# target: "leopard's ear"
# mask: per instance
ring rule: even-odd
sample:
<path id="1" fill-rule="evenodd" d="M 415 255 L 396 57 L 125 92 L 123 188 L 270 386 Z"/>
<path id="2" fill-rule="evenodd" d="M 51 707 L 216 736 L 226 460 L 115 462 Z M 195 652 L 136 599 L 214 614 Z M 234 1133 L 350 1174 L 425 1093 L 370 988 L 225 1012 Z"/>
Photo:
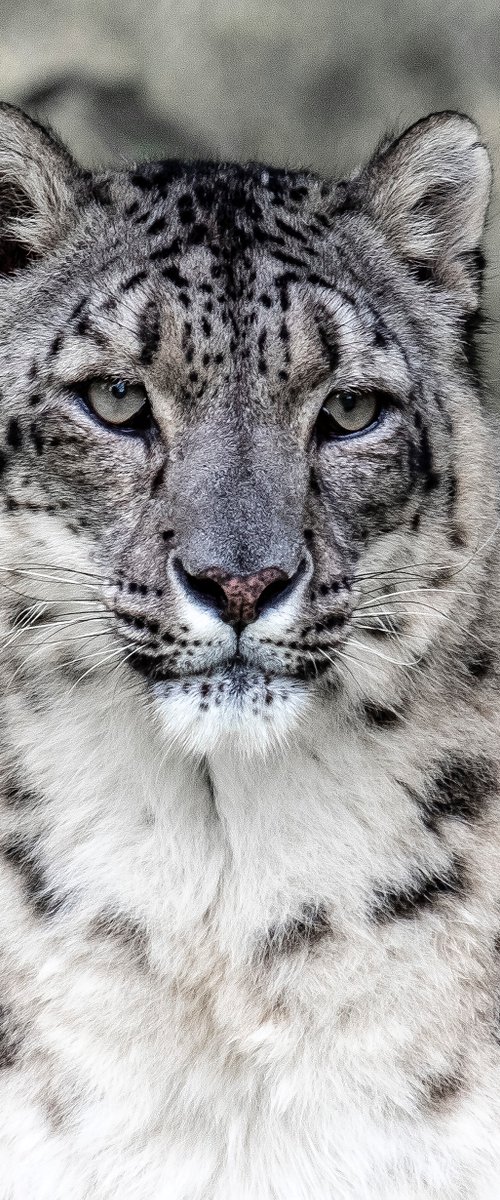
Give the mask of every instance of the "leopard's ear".
<path id="1" fill-rule="evenodd" d="M 490 195 L 492 171 L 488 153 L 481 140 L 478 128 L 468 117 L 454 112 L 444 112 L 432 115 L 416 123 L 399 137 L 384 144 L 353 182 L 354 192 L 358 194 L 364 207 L 383 226 L 399 255 L 409 263 L 422 278 L 432 279 L 459 294 L 466 307 L 474 307 L 477 302 L 479 249 Z"/>
<path id="2" fill-rule="evenodd" d="M 0 275 L 19 269 L 50 251 L 71 225 L 76 213 L 76 184 L 83 175 L 66 149 L 52 134 L 15 107 L 2 103 L 0 107 Z"/>

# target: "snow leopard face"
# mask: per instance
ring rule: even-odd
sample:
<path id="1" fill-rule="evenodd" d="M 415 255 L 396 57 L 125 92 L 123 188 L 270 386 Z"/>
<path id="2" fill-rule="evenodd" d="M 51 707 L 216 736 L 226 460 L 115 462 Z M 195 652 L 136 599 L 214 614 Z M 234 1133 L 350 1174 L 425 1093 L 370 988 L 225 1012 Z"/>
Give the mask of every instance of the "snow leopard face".
<path id="1" fill-rule="evenodd" d="M 95 176 L 80 170 L 53 137 L 6 105 L 0 113 L 0 205 L 3 216 L 0 293 L 2 401 L 3 605 L 11 620 L 16 655 L 41 646 L 43 669 L 72 669 L 76 686 L 95 685 L 101 671 L 116 667 L 154 702 L 167 731 L 199 749 L 225 735 L 262 747 L 286 733 L 314 701 L 371 705 L 388 714 L 401 700 L 402 668 L 449 639 L 450 580 L 471 555 L 477 535 L 481 487 L 468 449 L 477 411 L 473 333 L 478 311 L 481 268 L 479 246 L 490 183 L 489 161 L 472 122 L 453 113 L 433 116 L 381 148 L 366 168 L 348 182 L 327 183 L 310 174 L 231 164 L 162 162 Z"/>

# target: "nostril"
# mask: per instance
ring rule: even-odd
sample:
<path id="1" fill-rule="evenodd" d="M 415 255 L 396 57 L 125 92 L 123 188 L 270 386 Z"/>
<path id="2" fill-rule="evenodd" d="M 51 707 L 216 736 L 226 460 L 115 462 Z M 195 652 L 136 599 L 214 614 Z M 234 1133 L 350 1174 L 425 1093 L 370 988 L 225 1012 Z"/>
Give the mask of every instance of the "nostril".
<path id="1" fill-rule="evenodd" d="M 284 592 L 289 590 L 292 582 L 286 574 L 283 578 L 277 579 L 266 586 L 256 601 L 255 606 L 257 615 L 259 615 L 267 608 L 271 606 L 274 601 L 282 596 Z"/>
<path id="2" fill-rule="evenodd" d="M 222 613 L 225 609 L 227 603 L 225 594 L 223 588 L 214 580 L 207 576 L 195 576 L 185 572 L 185 578 L 190 590 L 202 600 Z"/>
<path id="3" fill-rule="evenodd" d="M 194 575 L 186 571 L 182 564 L 181 560 L 177 558 L 172 562 L 178 578 L 182 583 L 186 591 L 194 596 L 198 601 L 215 610 L 220 615 L 224 614 L 227 604 L 226 596 L 223 589 L 217 581 L 207 575 Z"/>
<path id="4" fill-rule="evenodd" d="M 296 587 L 307 571 L 307 563 L 306 558 L 302 559 L 293 575 L 289 576 L 283 573 L 283 577 L 274 580 L 266 586 L 259 597 L 257 604 L 257 612 L 259 616 L 263 611 L 272 607 L 275 601 L 282 601 L 292 594 Z"/>

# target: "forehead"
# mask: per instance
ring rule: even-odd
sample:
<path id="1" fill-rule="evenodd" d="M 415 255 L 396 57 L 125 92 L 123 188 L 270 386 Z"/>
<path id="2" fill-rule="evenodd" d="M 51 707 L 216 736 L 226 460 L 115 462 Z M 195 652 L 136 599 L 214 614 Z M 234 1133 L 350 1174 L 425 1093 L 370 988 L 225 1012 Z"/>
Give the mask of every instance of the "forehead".
<path id="1" fill-rule="evenodd" d="M 85 255 L 92 255 L 91 286 L 85 285 L 71 309 L 57 357 L 57 370 L 63 374 L 133 370 L 156 374 L 160 388 L 167 371 L 170 384 L 186 400 L 211 394 L 232 375 L 256 377 L 260 392 L 310 388 L 334 371 L 341 370 L 350 386 L 367 381 L 378 385 L 392 373 L 403 391 L 406 383 L 405 355 L 401 345 L 401 320 L 397 333 L 383 304 L 370 293 L 360 265 L 360 243 L 341 219 L 342 188 L 302 172 L 285 172 L 258 165 L 208 163 L 188 164 L 169 161 L 150 164 L 109 177 L 114 203 L 101 211 L 95 240 L 85 231 Z"/>
<path id="2" fill-rule="evenodd" d="M 131 199 L 125 208 L 126 215 L 138 226 L 143 226 L 149 235 L 163 232 L 165 225 L 176 226 L 180 248 L 203 244 L 218 248 L 222 257 L 227 259 L 265 242 L 282 251 L 291 228 L 282 217 L 285 209 L 304 225 L 303 242 L 299 233 L 293 234 L 304 246 L 313 234 L 321 234 L 322 222 L 319 218 L 320 205 L 333 189 L 310 173 L 281 171 L 256 164 L 200 163 L 186 164 L 175 161 L 146 164 L 138 170 L 126 173 L 120 178 L 128 188 Z"/>
<path id="3" fill-rule="evenodd" d="M 230 320 L 235 309 L 274 309 L 286 315 L 292 308 L 336 310 L 340 320 L 343 311 L 349 322 L 377 332 L 380 345 L 384 339 L 384 309 L 377 284 L 387 268 L 387 254 L 383 239 L 370 236 L 368 245 L 355 220 L 347 227 L 344 219 L 345 185 L 328 183 L 307 172 L 283 171 L 257 164 L 185 163 L 170 161 L 146 165 L 121 177 L 120 200 L 131 258 L 138 249 L 142 264 L 140 279 L 135 271 L 121 285 L 128 292 L 152 270 L 164 284 L 164 289 L 187 311 L 202 300 L 209 313 L 214 302 L 226 309 Z M 250 327 L 257 319 L 254 310 L 244 315 Z M 369 255 L 372 275 L 364 270 L 365 255 Z M 246 326 L 238 322 L 237 333 Z"/>

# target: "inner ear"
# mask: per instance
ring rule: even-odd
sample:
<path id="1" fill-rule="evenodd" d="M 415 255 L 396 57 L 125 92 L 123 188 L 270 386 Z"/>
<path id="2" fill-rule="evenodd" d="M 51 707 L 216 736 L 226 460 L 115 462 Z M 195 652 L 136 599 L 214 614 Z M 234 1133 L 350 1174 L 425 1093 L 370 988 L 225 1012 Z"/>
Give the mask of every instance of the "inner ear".
<path id="1" fill-rule="evenodd" d="M 14 234 L 8 235 L 9 224 L 13 217 L 29 218 L 33 219 L 34 211 L 30 205 L 26 194 L 14 182 L 10 182 L 2 188 L 0 214 L 0 274 L 8 275 L 27 266 L 37 255 L 33 247 L 27 243 L 16 239 Z"/>

